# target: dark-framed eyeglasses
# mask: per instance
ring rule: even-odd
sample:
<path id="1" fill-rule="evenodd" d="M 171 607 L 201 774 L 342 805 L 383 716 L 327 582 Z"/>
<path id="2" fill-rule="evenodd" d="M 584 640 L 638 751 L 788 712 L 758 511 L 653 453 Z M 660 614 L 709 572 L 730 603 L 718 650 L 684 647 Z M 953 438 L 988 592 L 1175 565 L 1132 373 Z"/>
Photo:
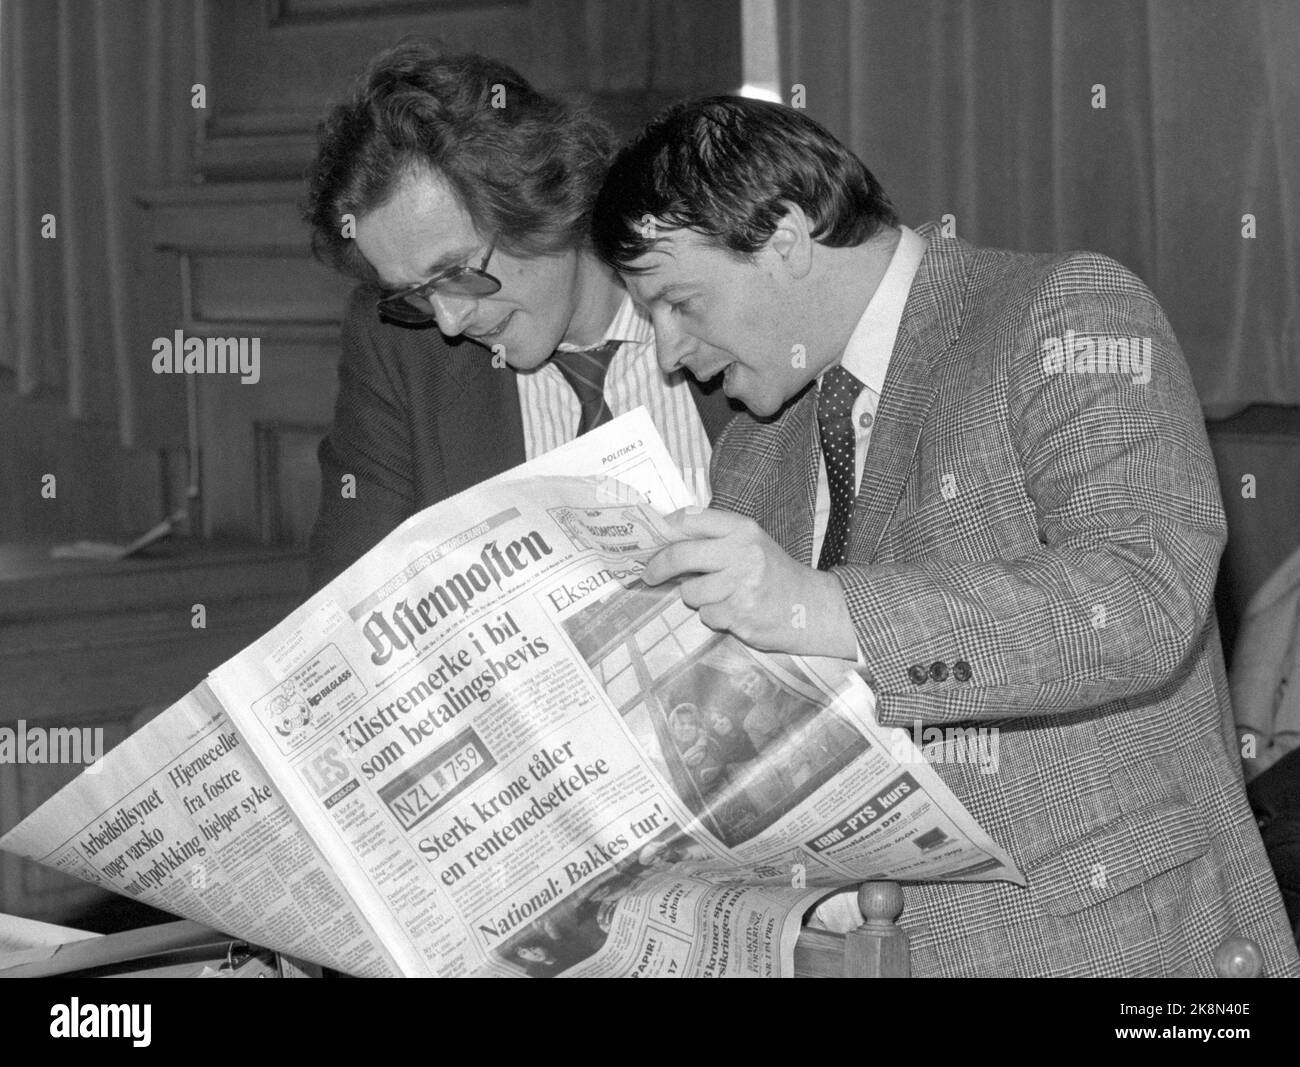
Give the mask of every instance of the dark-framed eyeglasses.
<path id="1" fill-rule="evenodd" d="M 478 267 L 460 266 L 448 268 L 427 281 L 402 289 L 385 293 L 377 302 L 376 306 L 381 317 L 401 323 L 416 324 L 436 321 L 436 311 L 429 297 L 434 292 L 455 296 L 479 298 L 496 294 L 502 287 L 501 281 L 485 271 L 495 248 L 495 237 Z"/>

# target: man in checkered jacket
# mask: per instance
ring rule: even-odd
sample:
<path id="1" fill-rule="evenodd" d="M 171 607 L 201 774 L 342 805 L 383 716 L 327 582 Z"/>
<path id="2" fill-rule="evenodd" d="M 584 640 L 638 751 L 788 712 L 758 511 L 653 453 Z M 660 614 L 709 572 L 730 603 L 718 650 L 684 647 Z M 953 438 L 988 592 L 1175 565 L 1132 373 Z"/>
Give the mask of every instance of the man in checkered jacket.
<path id="1" fill-rule="evenodd" d="M 1244 792 L 1239 761 L 1228 735 L 1227 692 L 1211 591 L 1226 533 L 1216 476 L 1189 370 L 1160 307 L 1141 281 L 1098 254 L 1027 255 L 973 247 L 933 226 L 903 228 L 867 167 L 803 113 L 750 99 L 716 98 L 673 107 L 619 153 L 594 209 L 595 244 L 654 322 L 659 363 L 707 379 L 722 371 L 727 394 L 748 406 L 721 437 L 712 459 L 713 508 L 675 517 L 685 538 L 650 561 L 648 582 L 683 576 L 682 595 L 707 624 L 763 649 L 858 658 L 885 726 L 998 728 L 998 767 L 936 762 L 938 774 L 1025 871 L 1028 884 L 908 884 L 904 914 L 915 975 L 1214 975 L 1216 948 L 1234 936 L 1255 941 L 1267 975 L 1297 975 L 1300 962 Z"/>

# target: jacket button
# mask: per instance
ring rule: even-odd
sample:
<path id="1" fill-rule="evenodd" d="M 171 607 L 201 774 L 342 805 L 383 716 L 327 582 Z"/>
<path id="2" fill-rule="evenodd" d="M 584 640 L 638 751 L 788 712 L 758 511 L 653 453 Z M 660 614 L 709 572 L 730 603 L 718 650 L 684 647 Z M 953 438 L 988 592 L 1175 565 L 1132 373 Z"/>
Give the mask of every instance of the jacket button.
<path id="1" fill-rule="evenodd" d="M 959 659 L 952 666 L 952 672 L 954 679 L 960 682 L 965 682 L 969 680 L 971 676 L 971 669 L 968 663 Z"/>
<path id="2" fill-rule="evenodd" d="M 946 680 L 948 676 L 948 665 L 942 661 L 936 661 L 930 665 L 929 674 L 931 679 L 937 682 L 942 682 Z"/>
<path id="3" fill-rule="evenodd" d="M 927 681 L 929 674 L 925 666 L 919 664 L 910 666 L 907 672 L 912 683 L 916 685 L 920 685 Z"/>

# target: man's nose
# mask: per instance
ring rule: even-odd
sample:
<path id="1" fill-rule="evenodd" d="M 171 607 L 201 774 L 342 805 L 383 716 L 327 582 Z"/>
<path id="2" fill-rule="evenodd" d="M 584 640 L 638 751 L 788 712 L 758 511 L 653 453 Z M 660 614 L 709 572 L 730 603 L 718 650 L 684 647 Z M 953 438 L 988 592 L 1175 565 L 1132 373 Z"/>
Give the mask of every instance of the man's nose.
<path id="1" fill-rule="evenodd" d="M 440 331 L 449 337 L 461 334 L 476 309 L 478 298 L 467 296 L 439 293 L 435 291 L 428 294 L 428 299 L 434 311 Z"/>
<path id="2" fill-rule="evenodd" d="M 669 322 L 663 315 L 654 320 L 657 359 L 665 373 L 670 373 L 679 369 L 686 358 L 693 354 L 696 348 L 694 340 Z"/>

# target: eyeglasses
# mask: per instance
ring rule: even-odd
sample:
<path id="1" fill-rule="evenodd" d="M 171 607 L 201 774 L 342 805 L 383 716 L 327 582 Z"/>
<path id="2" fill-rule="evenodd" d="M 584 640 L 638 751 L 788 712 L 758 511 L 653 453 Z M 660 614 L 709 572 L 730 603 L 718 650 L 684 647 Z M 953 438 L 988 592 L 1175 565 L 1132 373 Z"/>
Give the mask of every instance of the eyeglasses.
<path id="1" fill-rule="evenodd" d="M 376 307 L 382 317 L 401 323 L 418 324 L 436 321 L 436 311 L 428 295 L 434 292 L 455 296 L 479 298 L 497 293 L 502 287 L 500 280 L 485 271 L 495 247 L 495 237 L 478 267 L 460 266 L 448 268 L 427 281 L 402 289 L 386 293 L 377 302 Z"/>

